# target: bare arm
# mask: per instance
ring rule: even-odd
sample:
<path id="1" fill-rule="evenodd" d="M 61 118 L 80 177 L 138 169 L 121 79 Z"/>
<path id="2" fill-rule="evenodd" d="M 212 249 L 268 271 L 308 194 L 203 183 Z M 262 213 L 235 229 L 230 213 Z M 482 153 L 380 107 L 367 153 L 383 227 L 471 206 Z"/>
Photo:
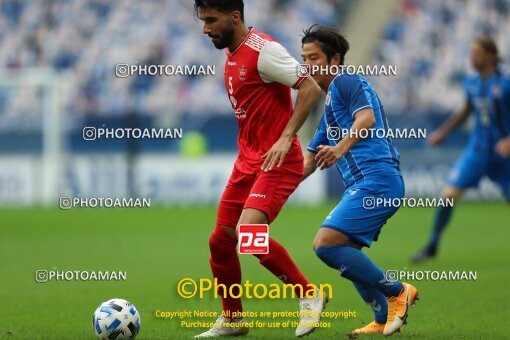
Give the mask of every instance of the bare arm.
<path id="1" fill-rule="evenodd" d="M 311 152 L 306 152 L 304 156 L 304 175 L 302 179 L 302 182 L 312 174 L 314 173 L 317 168 L 317 162 L 315 159 L 315 154 Z"/>
<path id="2" fill-rule="evenodd" d="M 471 109 L 470 105 L 466 103 L 464 107 L 459 111 L 455 114 L 450 117 L 439 129 L 433 132 L 429 139 L 429 143 L 434 146 L 442 143 L 449 133 L 450 133 L 454 130 L 459 126 L 464 123 L 469 116 Z"/>
<path id="3" fill-rule="evenodd" d="M 371 109 L 365 109 L 355 114 L 354 123 L 351 128 L 351 133 L 346 136 L 335 146 L 318 146 L 319 152 L 315 157 L 316 162 L 317 160 L 317 165 L 321 170 L 329 168 L 333 165 L 342 157 L 361 139 L 359 136 L 361 130 L 370 129 L 375 125 L 376 121 L 373 110 Z"/>
<path id="4" fill-rule="evenodd" d="M 262 166 L 262 170 L 267 171 L 271 171 L 275 166 L 280 167 L 283 163 L 284 159 L 290 148 L 294 137 L 306 120 L 319 96 L 321 91 L 320 88 L 313 79 L 309 77 L 304 80 L 300 85 L 298 89 L 298 94 L 294 111 L 291 118 L 283 131 L 281 136 L 277 142 L 269 149 L 267 153 L 263 155 L 264 161 Z"/>

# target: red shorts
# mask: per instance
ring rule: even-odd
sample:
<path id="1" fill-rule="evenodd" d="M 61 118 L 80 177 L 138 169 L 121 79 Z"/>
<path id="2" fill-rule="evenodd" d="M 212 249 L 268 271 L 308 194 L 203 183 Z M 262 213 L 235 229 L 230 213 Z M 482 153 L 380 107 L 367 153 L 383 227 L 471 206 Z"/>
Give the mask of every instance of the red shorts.
<path id="1" fill-rule="evenodd" d="M 218 209 L 217 224 L 230 227 L 236 227 L 243 209 L 248 208 L 252 208 L 265 212 L 269 219 L 269 223 L 273 222 L 290 195 L 295 191 L 302 179 L 304 172 L 304 165 L 302 161 L 285 164 L 268 172 L 261 172 L 254 174 L 245 174 L 240 172 L 234 167 L 231 175 L 220 201 Z"/>

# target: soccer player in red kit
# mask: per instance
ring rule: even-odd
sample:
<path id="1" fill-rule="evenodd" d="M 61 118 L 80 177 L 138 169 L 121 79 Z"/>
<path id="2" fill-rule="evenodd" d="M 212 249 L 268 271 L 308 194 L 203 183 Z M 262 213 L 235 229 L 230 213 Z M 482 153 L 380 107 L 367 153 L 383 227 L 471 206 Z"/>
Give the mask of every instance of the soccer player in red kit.
<path id="1" fill-rule="evenodd" d="M 242 224 L 268 224 L 274 221 L 285 202 L 298 186 L 303 176 L 304 170 L 302 151 L 296 134 L 306 119 L 320 94 L 320 89 L 312 78 L 298 77 L 298 62 L 288 54 L 285 48 L 268 35 L 244 25 L 244 5 L 242 0 L 195 0 L 195 10 L 198 17 L 203 23 L 203 33 L 208 35 L 217 49 L 226 49 L 225 82 L 227 93 L 239 125 L 238 145 L 239 154 L 219 205 L 216 225 L 209 239 L 211 256 L 210 261 L 213 276 L 228 289 L 232 284 L 241 284 L 241 270 L 237 251 L 236 227 Z M 285 283 L 301 286 L 306 293 L 309 282 L 297 267 L 281 244 L 270 237 L 268 254 L 256 254 L 261 264 Z M 248 329 L 243 318 L 229 318 L 242 310 L 241 298 L 226 297 L 222 299 L 223 312 L 212 328 L 196 337 L 209 337 L 246 334 Z M 314 298 L 301 295 L 300 300 L 300 323 L 296 330 L 296 336 L 303 336 L 313 331 L 326 302 L 325 295 Z M 293 110 L 290 88 L 298 89 L 296 104 Z"/>

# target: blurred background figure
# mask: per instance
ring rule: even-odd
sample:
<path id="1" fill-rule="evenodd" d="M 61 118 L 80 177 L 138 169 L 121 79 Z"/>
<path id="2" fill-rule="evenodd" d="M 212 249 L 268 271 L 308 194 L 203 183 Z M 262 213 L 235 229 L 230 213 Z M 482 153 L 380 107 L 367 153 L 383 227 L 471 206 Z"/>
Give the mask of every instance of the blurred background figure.
<path id="1" fill-rule="evenodd" d="M 487 176 L 498 185 L 505 199 L 510 202 L 510 76 L 502 73 L 499 67 L 499 57 L 498 48 L 492 37 L 479 37 L 471 45 L 471 63 L 477 74 L 468 78 L 465 85 L 466 99 L 463 108 L 449 119 L 435 132 L 430 136 L 430 144 L 435 145 L 441 144 L 450 133 L 464 122 L 472 113 L 475 123 L 468 145 L 448 177 L 448 183 L 443 190 L 442 197 L 456 201 L 461 198 L 465 190 L 472 187 L 477 187 L 482 177 Z M 454 206 L 443 206 L 438 208 L 429 241 L 425 248 L 412 257 L 414 262 L 422 262 L 436 255 L 439 244 L 441 234 L 450 221 Z"/>

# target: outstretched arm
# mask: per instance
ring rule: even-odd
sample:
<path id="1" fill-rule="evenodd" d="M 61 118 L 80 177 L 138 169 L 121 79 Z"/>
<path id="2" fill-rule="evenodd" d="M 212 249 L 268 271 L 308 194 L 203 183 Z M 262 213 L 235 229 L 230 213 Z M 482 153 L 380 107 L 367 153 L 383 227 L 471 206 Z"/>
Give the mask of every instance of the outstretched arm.
<path id="1" fill-rule="evenodd" d="M 293 114 L 282 132 L 280 137 L 276 142 L 262 157 L 264 159 L 261 170 L 268 171 L 272 170 L 276 166 L 281 166 L 286 156 L 292 145 L 292 140 L 303 124 L 306 120 L 314 104 L 319 97 L 321 91 L 319 87 L 312 78 L 302 76 L 298 74 L 298 67 L 299 63 L 293 58 L 283 46 L 278 43 L 273 41 L 268 41 L 264 46 L 260 52 L 257 67 L 262 80 L 267 83 L 276 82 L 298 90 L 298 94 Z"/>
<path id="2" fill-rule="evenodd" d="M 471 109 L 470 105 L 467 102 L 464 107 L 459 111 L 448 119 L 441 127 L 432 133 L 429 139 L 429 144 L 435 146 L 441 144 L 448 135 L 448 134 L 454 130 L 459 126 L 464 123 L 469 116 Z"/>
<path id="3" fill-rule="evenodd" d="M 296 101 L 295 109 L 291 118 L 282 133 L 279 139 L 263 157 L 265 159 L 261 169 L 267 171 L 271 171 L 275 166 L 279 167 L 283 164 L 284 158 L 290 149 L 294 137 L 306 120 L 320 95 L 320 88 L 312 78 L 306 78 L 300 85 L 298 89 L 298 95 Z"/>

